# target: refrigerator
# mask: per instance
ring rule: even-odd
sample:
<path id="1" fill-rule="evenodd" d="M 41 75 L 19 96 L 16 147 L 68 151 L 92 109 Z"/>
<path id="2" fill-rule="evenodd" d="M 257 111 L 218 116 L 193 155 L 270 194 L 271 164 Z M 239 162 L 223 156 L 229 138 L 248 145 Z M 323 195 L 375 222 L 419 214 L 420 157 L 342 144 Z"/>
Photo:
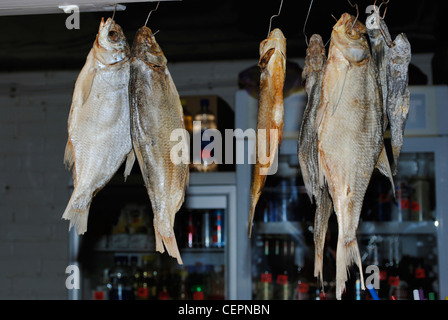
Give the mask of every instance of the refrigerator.
<path id="1" fill-rule="evenodd" d="M 389 181 L 377 172 L 373 174 L 365 197 L 357 234 L 362 259 L 364 279 L 374 274 L 378 282 L 375 288 L 381 299 L 413 300 L 418 293 L 420 299 L 445 299 L 448 295 L 448 250 L 446 245 L 448 238 L 448 126 L 443 122 L 447 115 L 448 86 L 410 86 L 411 100 L 403 147 L 399 161 L 398 174 L 394 177 L 395 199 Z M 285 98 L 284 137 L 279 153 L 277 174 L 268 177 L 255 214 L 252 238 L 246 238 L 243 248 L 245 260 L 240 271 L 247 276 L 246 281 L 239 291 L 239 297 L 246 299 L 286 299 L 311 300 L 334 299 L 337 225 L 334 213 L 330 219 L 325 251 L 323 285 L 313 276 L 314 260 L 313 223 L 315 207 L 310 202 L 303 184 L 297 157 L 297 137 L 307 99 L 305 92 L 299 91 Z M 236 167 L 237 180 L 239 232 L 241 237 L 247 233 L 251 165 L 247 163 Z M 236 129 L 256 128 L 258 101 L 244 90 L 236 92 Z M 373 299 L 368 290 L 360 290 L 359 270 L 354 267 L 349 270 L 350 274 L 343 299 Z M 249 139 L 245 139 L 246 148 L 251 149 Z M 390 137 L 386 131 L 386 148 Z"/>
<path id="2" fill-rule="evenodd" d="M 183 264 L 179 264 L 175 258 L 155 251 L 154 235 L 150 202 L 137 167 L 124 183 L 122 175 L 119 171 L 108 184 L 93 200 L 89 216 L 88 231 L 83 235 L 79 235 L 72 229 L 70 233 L 69 250 L 69 265 L 78 266 L 80 273 L 79 290 L 68 290 L 68 299 L 105 300 L 170 300 L 237 299 L 236 257 L 237 247 L 235 234 L 236 226 L 236 189 L 234 172 L 212 172 L 206 173 L 192 172 L 184 203 L 176 217 L 174 229 Z"/>

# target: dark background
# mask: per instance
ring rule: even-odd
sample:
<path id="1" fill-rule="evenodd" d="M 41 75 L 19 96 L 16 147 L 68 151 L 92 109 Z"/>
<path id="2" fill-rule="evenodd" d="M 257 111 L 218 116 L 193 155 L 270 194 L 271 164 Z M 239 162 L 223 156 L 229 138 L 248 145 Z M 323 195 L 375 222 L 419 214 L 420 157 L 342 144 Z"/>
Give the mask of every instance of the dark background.
<path id="1" fill-rule="evenodd" d="M 267 36 L 270 17 L 277 13 L 281 0 L 262 1 L 250 0 L 184 0 L 161 2 L 158 9 L 151 14 L 148 25 L 154 32 L 158 30 L 157 39 L 169 62 L 177 62 L 217 60 L 258 59 L 259 43 Z M 96 35 L 101 17 L 112 17 L 112 12 L 81 13 L 79 30 L 68 30 L 65 26 L 65 21 L 69 15 L 62 12 L 60 14 L 5 16 L 0 17 L 1 34 L 0 71 L 81 69 Z M 402 32 L 406 33 L 411 43 L 413 53 L 437 53 L 435 58 L 439 70 L 446 66 L 447 46 L 445 39 L 446 1 L 421 0 L 417 1 L 389 0 L 385 20 L 393 37 Z M 289 57 L 305 57 L 306 43 L 303 31 L 304 24 L 311 1 L 284 0 L 280 16 L 273 19 L 272 26 L 281 28 L 287 39 L 287 53 Z M 320 33 L 325 41 L 329 39 L 335 21 L 331 14 L 338 18 L 342 13 L 347 12 L 356 15 L 356 9 L 350 6 L 347 0 L 324 1 L 314 0 L 306 27 L 306 33 L 309 38 L 312 33 Z M 130 44 L 132 43 L 136 30 L 144 24 L 149 11 L 156 7 L 156 2 L 126 3 L 126 10 L 116 12 L 115 19 L 122 27 Z M 364 23 L 367 16 L 365 9 L 375 1 L 358 0 L 359 10 L 359 19 Z"/>

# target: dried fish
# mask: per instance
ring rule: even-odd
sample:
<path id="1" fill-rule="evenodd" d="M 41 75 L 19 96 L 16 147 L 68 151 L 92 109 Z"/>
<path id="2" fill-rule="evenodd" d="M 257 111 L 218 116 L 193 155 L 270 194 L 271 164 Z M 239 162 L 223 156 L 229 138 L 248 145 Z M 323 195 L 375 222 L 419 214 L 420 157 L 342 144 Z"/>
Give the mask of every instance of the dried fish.
<path id="1" fill-rule="evenodd" d="M 320 102 L 322 79 L 326 63 L 325 47 L 320 35 L 313 34 L 310 39 L 305 61 L 305 66 L 301 78 L 305 80 L 305 89 L 308 97 L 308 101 L 303 115 L 298 142 L 298 156 L 303 179 L 306 188 L 311 201 L 315 198 L 316 208 L 314 227 L 315 259 L 315 264 L 314 275 L 320 278 L 322 284 L 323 253 L 328 224 L 328 220 L 331 214 L 333 207 L 327 185 L 319 186 L 319 179 L 318 155 L 317 144 L 317 131 L 315 125 L 315 120 Z"/>
<path id="2" fill-rule="evenodd" d="M 74 190 L 62 218 L 70 221 L 70 227 L 75 226 L 78 234 L 83 234 L 87 229 L 89 209 L 93 198 L 107 183 L 113 176 L 127 157 L 125 177 L 129 174 L 135 159 L 132 149 L 132 144 L 130 132 L 130 115 L 128 94 L 129 72 L 129 47 L 121 27 L 110 18 L 105 22 L 102 18 L 96 40 L 76 81 L 68 123 L 68 139 L 65 152 L 64 161 L 67 167 L 73 169 Z"/>
<path id="3" fill-rule="evenodd" d="M 387 66 L 387 111 L 390 124 L 392 150 L 394 158 L 394 166 L 393 173 L 397 174 L 399 156 L 402 148 L 404 132 L 409 110 L 410 102 L 410 94 L 408 86 L 408 69 L 411 58 L 411 47 L 406 35 L 402 33 L 397 36 L 394 40 L 394 45 L 390 51 L 390 62 Z"/>
<path id="4" fill-rule="evenodd" d="M 268 39 L 263 40 L 260 44 L 260 56 L 259 65 L 261 69 L 258 117 L 257 130 L 257 159 L 252 173 L 251 192 L 248 233 L 251 237 L 252 226 L 255 210 L 258 201 L 265 183 L 267 175 L 276 155 L 277 149 L 281 145 L 283 129 L 283 88 L 285 79 L 286 67 L 286 40 L 281 30 L 277 28 L 270 32 Z M 259 156 L 264 153 L 267 155 L 266 160 Z M 265 152 L 260 152 L 260 148 L 265 150 Z"/>
<path id="5" fill-rule="evenodd" d="M 170 140 L 172 132 L 178 130 L 186 135 L 183 119 L 183 112 L 179 96 L 175 85 L 167 66 L 167 60 L 150 29 L 144 26 L 138 30 L 133 43 L 131 54 L 130 96 L 131 112 L 131 130 L 134 149 L 143 176 L 154 214 L 154 226 L 156 242 L 156 250 L 163 253 L 165 247 L 169 255 L 177 259 L 178 263 L 182 263 L 173 228 L 175 217 L 184 200 L 185 190 L 188 184 L 189 172 L 188 161 L 176 163 L 171 158 L 171 152 L 180 142 Z M 188 137 L 184 136 L 180 143 L 184 143 L 182 150 L 188 150 Z"/>
<path id="6" fill-rule="evenodd" d="M 383 129 L 386 130 L 388 124 L 387 109 L 387 78 L 386 71 L 390 58 L 390 35 L 387 27 L 384 21 L 377 12 L 373 12 L 366 20 L 367 33 L 370 40 L 372 57 L 377 67 L 382 94 L 383 108 L 383 118 L 384 122 Z"/>
<path id="7" fill-rule="evenodd" d="M 336 262 L 336 297 L 340 300 L 347 278 L 347 268 L 356 262 L 360 270 L 362 288 L 364 289 L 362 266 L 356 235 L 364 196 L 373 171 L 377 167 L 391 179 L 390 167 L 384 147 L 383 134 L 383 119 L 382 96 L 375 65 L 370 55 L 369 46 L 365 37 L 366 27 L 349 14 L 344 13 L 333 28 L 329 53 L 322 84 L 322 93 L 316 121 L 318 132 L 318 144 L 319 182 L 321 186 L 328 185 L 338 222 L 338 238 Z"/>
<path id="8" fill-rule="evenodd" d="M 384 20 L 379 16 L 378 12 L 374 12 L 366 19 L 366 25 L 372 48 L 372 56 L 377 65 L 381 86 L 383 98 L 384 122 L 384 130 L 389 122 L 391 133 L 391 142 L 394 159 L 393 174 L 397 174 L 399 156 L 403 143 L 403 136 L 409 109 L 410 95 L 408 88 L 408 69 L 411 58 L 411 46 L 405 34 L 399 34 L 392 43 L 388 29 Z"/>

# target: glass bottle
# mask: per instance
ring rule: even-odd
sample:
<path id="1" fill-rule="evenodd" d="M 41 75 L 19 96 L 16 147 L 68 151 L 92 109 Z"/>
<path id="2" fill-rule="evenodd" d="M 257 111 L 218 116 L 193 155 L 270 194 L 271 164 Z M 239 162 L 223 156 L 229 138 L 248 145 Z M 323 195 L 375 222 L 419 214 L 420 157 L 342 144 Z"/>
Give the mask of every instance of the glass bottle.
<path id="1" fill-rule="evenodd" d="M 424 221 L 430 218 L 430 184 L 427 173 L 425 159 L 422 155 L 418 154 L 416 159 L 417 167 L 417 173 L 410 178 L 411 195 L 410 216 L 410 221 Z"/>
<path id="2" fill-rule="evenodd" d="M 153 263 L 155 258 L 150 255 L 142 255 L 142 261 L 143 265 L 142 266 L 141 281 L 139 289 L 139 299 L 144 300 L 153 300 L 157 298 L 157 272 L 154 268 Z"/>
<path id="3" fill-rule="evenodd" d="M 295 285 L 293 299 L 296 300 L 310 300 L 310 286 L 304 268 L 304 254 L 303 250 L 299 247 L 295 249 L 295 260 L 296 273 L 294 281 Z"/>
<path id="4" fill-rule="evenodd" d="M 180 285 L 179 300 L 188 300 L 189 298 L 189 293 L 187 287 L 188 272 L 186 268 L 180 271 Z"/>
<path id="5" fill-rule="evenodd" d="M 280 250 L 281 251 L 280 258 L 280 262 L 279 266 L 281 271 L 277 274 L 276 281 L 276 295 L 277 299 L 284 300 L 290 300 L 291 291 L 290 276 L 289 267 L 292 262 L 291 256 L 289 253 L 287 240 L 283 240 Z M 276 241 L 276 245 L 280 242 Z"/>
<path id="6" fill-rule="evenodd" d="M 214 300 L 224 300 L 225 298 L 224 272 L 224 265 L 214 265 L 212 271 L 210 275 L 210 292 L 209 299 Z"/>
<path id="7" fill-rule="evenodd" d="M 133 292 L 130 279 L 130 272 L 129 267 L 127 262 L 129 258 L 126 256 L 114 256 L 114 267 L 110 271 L 109 275 L 110 283 L 109 300 L 133 300 Z"/>
<path id="8" fill-rule="evenodd" d="M 213 142 L 213 136 L 211 136 L 209 141 L 204 139 L 203 135 L 206 130 L 217 130 L 215 116 L 209 109 L 209 99 L 201 99 L 200 103 L 201 109 L 194 117 L 193 128 L 193 169 L 202 172 L 217 171 L 217 163 L 214 162 L 214 150 L 212 149 L 206 148 L 209 144 Z M 200 136 L 200 151 L 195 145 L 196 141 Z"/>
<path id="9" fill-rule="evenodd" d="M 264 242 L 264 253 L 261 264 L 261 268 L 262 272 L 257 286 L 257 299 L 262 300 L 269 300 L 273 299 L 273 291 L 272 270 L 269 261 L 269 241 L 266 239 Z"/>

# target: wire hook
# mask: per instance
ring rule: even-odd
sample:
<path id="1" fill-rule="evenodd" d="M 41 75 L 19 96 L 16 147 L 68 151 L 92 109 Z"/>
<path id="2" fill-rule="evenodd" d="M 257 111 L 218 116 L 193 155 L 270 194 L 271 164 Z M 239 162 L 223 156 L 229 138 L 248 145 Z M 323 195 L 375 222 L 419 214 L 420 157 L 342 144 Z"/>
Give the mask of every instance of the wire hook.
<path id="1" fill-rule="evenodd" d="M 283 3 L 283 0 L 281 0 L 281 1 L 278 13 L 275 15 L 271 16 L 269 25 L 268 34 L 267 36 L 268 38 L 271 30 L 272 20 L 274 17 L 278 17 L 280 15 Z"/>
<path id="2" fill-rule="evenodd" d="M 117 3 L 114 4 L 114 9 L 113 14 L 111 19 L 114 20 L 115 15 L 117 7 Z"/>
<path id="3" fill-rule="evenodd" d="M 303 34 L 305 38 L 305 43 L 306 41 L 307 47 L 309 45 L 308 40 L 305 29 L 306 27 L 307 22 L 309 17 L 310 12 L 313 2 L 313 0 L 311 0 L 311 1 L 307 14 L 304 24 L 303 29 Z"/>
<path id="4" fill-rule="evenodd" d="M 359 10 L 358 5 L 356 2 L 355 5 L 352 4 L 350 0 L 347 0 L 349 3 L 351 7 L 356 7 L 357 14 L 352 26 L 350 30 L 350 32 L 352 31 L 357 20 L 359 16 Z"/>
<path id="5" fill-rule="evenodd" d="M 153 8 L 149 13 L 146 20 L 145 25 L 146 26 L 148 22 L 150 16 L 152 12 L 157 10 L 160 3 L 160 1 L 158 1 L 156 6 L 154 10 Z"/>
<path id="6" fill-rule="evenodd" d="M 390 0 L 385 1 L 383 0 L 381 4 L 379 5 L 378 10 L 379 12 L 381 7 L 384 3 L 385 7 L 385 11 L 384 11 L 382 19 L 384 19 L 387 11 L 387 7 L 388 9 L 387 4 L 388 4 Z"/>
<path id="7" fill-rule="evenodd" d="M 387 3 L 391 0 L 385 1 L 383 0 L 379 7 L 376 7 L 376 0 L 375 0 L 374 7 L 374 11 L 377 17 L 378 23 L 378 27 L 388 47 L 393 47 L 394 45 L 393 41 L 387 35 L 387 34 L 383 28 L 380 20 L 384 20 L 385 14 L 387 10 Z M 386 8 L 382 18 L 380 17 L 379 13 L 381 5 L 384 5 L 382 4 L 386 4 Z"/>

